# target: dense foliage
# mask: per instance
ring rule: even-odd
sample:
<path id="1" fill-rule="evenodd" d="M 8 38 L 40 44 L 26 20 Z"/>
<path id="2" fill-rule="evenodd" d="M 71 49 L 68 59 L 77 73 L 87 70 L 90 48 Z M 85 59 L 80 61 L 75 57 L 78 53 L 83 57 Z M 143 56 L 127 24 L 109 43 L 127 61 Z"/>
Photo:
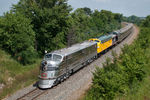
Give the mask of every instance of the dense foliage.
<path id="1" fill-rule="evenodd" d="M 148 15 L 144 21 L 143 19 L 141 26 L 144 27 L 149 27 L 150 29 L 150 14 L 149 17 Z"/>
<path id="2" fill-rule="evenodd" d="M 65 47 L 66 41 L 65 37 L 67 33 L 67 30 L 69 26 L 68 19 L 69 13 L 71 9 L 69 5 L 67 5 L 66 0 L 20 0 L 20 2 L 16 5 L 13 6 L 13 12 L 17 12 L 18 11 L 22 14 L 26 16 L 27 18 L 31 19 L 33 25 L 33 29 L 35 32 L 35 48 L 40 54 L 44 53 L 45 50 L 51 51 L 52 50 L 58 49 L 64 47 Z"/>
<path id="3" fill-rule="evenodd" d="M 120 23 L 122 18 L 122 14 L 115 14 L 109 11 L 104 10 L 100 11 L 93 11 L 89 8 L 85 7 L 86 8 L 80 8 L 71 13 L 71 9 L 72 10 L 71 6 L 67 4 L 67 0 L 20 0 L 17 5 L 13 5 L 12 9 L 1 17 L 0 18 L 0 48 L 3 49 L 8 52 L 16 59 L 23 64 L 29 64 L 34 62 L 34 58 L 37 57 L 37 53 L 41 57 L 46 49 L 49 53 L 50 51 L 66 47 L 71 45 L 75 43 L 81 42 L 85 40 L 88 40 L 89 38 L 99 36 L 106 33 L 121 27 L 120 26 Z"/>
<path id="4" fill-rule="evenodd" d="M 16 13 L 14 14 L 10 12 L 11 13 L 6 13 L 3 18 L 0 19 L 0 47 L 2 48 L 11 54 L 12 54 L 13 57 L 19 61 L 24 64 L 28 63 L 32 63 L 33 61 L 33 59 L 36 55 L 34 48 L 35 37 L 35 33 L 32 28 L 34 27 L 31 25 L 31 21 L 27 18 L 26 18 L 22 15 L 20 13 Z"/>
<path id="5" fill-rule="evenodd" d="M 114 57 L 114 62 L 112 63 L 110 63 L 108 59 L 105 65 L 104 63 L 104 67 L 103 69 L 97 68 L 95 72 L 93 73 L 94 77 L 93 80 L 93 84 L 91 88 L 88 92 L 85 98 L 85 100 L 111 100 L 123 95 L 127 95 L 128 93 L 133 94 L 138 91 L 138 89 L 146 76 L 147 76 L 147 68 L 150 64 L 149 60 L 150 58 L 150 53 L 149 55 L 150 47 L 150 29 L 149 27 L 141 28 L 141 29 L 139 37 L 132 45 L 128 46 L 127 45 L 122 49 L 122 53 L 119 58 L 115 53 L 113 53 Z M 142 22 L 145 23 L 149 23 L 150 21 L 148 21 L 149 17 L 148 17 Z M 145 26 L 145 24 L 142 24 L 142 26 Z"/>

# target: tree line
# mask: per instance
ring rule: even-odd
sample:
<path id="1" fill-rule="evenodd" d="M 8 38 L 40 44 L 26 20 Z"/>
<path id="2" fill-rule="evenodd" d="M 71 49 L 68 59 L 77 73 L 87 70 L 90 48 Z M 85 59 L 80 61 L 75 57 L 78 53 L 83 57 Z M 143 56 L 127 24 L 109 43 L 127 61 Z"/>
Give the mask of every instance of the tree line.
<path id="1" fill-rule="evenodd" d="M 66 47 L 76 43 L 81 42 L 90 38 L 93 37 L 99 36 L 107 32 L 120 28 L 120 23 L 122 19 L 122 15 L 117 13 L 113 13 L 109 11 L 103 10 L 99 11 L 97 10 L 93 11 L 89 8 L 85 7 L 86 8 L 79 8 L 72 12 L 72 8 L 69 4 L 68 6 L 67 0 L 20 0 L 17 4 L 12 6 L 10 11 L 5 13 L 4 15 L 0 17 L 0 48 L 6 51 L 10 54 L 12 55 L 12 57 L 24 65 L 34 63 L 34 62 L 38 56 L 39 57 L 43 56 L 45 50 L 50 51 Z"/>
<path id="2" fill-rule="evenodd" d="M 124 15 L 123 20 L 123 21 L 133 23 L 139 26 L 140 26 L 141 22 L 146 18 L 144 17 L 138 17 L 134 15 L 130 15 L 132 16 L 126 17 Z"/>

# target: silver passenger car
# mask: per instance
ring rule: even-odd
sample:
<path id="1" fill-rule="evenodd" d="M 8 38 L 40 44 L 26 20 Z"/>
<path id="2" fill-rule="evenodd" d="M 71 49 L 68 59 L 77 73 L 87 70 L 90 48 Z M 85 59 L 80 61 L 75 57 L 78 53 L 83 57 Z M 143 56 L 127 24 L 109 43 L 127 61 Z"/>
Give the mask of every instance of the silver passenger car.
<path id="1" fill-rule="evenodd" d="M 68 77 L 74 72 L 78 70 L 82 67 L 84 66 L 93 60 L 97 57 L 97 46 L 96 42 L 92 42 L 86 41 L 85 42 L 77 44 L 74 45 L 68 48 L 66 48 L 59 50 L 54 51 L 50 53 L 47 53 L 44 57 L 43 61 L 41 62 L 40 71 L 38 86 L 40 88 L 49 88 L 57 84 L 62 81 L 66 78 Z"/>
<path id="2" fill-rule="evenodd" d="M 133 28 L 133 24 L 131 23 L 127 23 L 125 27 L 120 29 L 121 30 L 117 30 L 112 33 L 115 34 L 117 36 L 116 41 L 120 42 L 124 39 L 131 33 Z"/>

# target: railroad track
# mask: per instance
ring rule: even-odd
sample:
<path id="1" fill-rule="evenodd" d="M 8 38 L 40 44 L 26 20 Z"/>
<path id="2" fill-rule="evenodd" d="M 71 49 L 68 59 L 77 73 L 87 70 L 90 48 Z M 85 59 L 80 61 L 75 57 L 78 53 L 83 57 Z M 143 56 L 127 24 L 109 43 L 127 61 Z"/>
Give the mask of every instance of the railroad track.
<path id="1" fill-rule="evenodd" d="M 26 94 L 18 98 L 17 100 L 36 100 L 36 98 L 37 98 L 41 95 L 45 93 L 45 92 L 49 90 L 42 90 L 38 88 L 36 88 Z"/>

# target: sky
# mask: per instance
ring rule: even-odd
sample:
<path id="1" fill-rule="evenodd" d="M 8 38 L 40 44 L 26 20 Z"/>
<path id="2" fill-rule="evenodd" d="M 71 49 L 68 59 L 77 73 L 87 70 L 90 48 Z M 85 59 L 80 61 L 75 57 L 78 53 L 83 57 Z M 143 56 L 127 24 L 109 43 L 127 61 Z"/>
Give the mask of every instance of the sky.
<path id="1" fill-rule="evenodd" d="M 88 7 L 92 9 L 93 10 L 97 9 L 98 11 L 102 10 L 102 9 L 111 11 L 115 13 L 120 13 L 124 15 L 124 16 L 128 16 L 135 15 L 141 17 L 147 17 L 145 16 L 150 15 L 150 0 L 68 0 L 68 4 L 72 6 L 74 10 L 78 8 Z M 4 12 L 9 11 L 12 6 L 12 4 L 16 4 L 19 0 L 0 0 L 0 16 L 3 15 Z"/>
<path id="2" fill-rule="evenodd" d="M 0 16 L 2 16 L 4 12 L 5 12 L 9 11 L 12 6 L 12 4 L 18 4 L 16 3 L 20 0 L 0 0 Z"/>

